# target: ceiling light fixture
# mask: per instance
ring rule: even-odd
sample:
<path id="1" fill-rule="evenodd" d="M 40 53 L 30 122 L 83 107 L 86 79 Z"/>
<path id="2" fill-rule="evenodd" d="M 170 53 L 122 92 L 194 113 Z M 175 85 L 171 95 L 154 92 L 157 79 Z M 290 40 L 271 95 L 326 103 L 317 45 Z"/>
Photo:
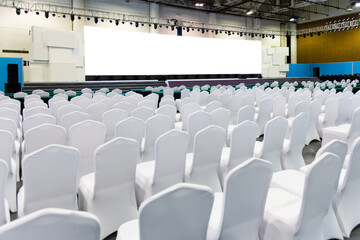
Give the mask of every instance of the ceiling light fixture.
<path id="1" fill-rule="evenodd" d="M 254 11 L 252 10 L 250 10 L 245 14 L 250 15 L 254 13 Z"/>
<path id="2" fill-rule="evenodd" d="M 194 6 L 198 7 L 202 7 L 206 4 L 202 3 L 199 2 L 194 4 L 196 5 Z"/>
<path id="3" fill-rule="evenodd" d="M 292 17 L 288 20 L 291 22 L 295 22 L 297 20 L 296 17 Z"/>

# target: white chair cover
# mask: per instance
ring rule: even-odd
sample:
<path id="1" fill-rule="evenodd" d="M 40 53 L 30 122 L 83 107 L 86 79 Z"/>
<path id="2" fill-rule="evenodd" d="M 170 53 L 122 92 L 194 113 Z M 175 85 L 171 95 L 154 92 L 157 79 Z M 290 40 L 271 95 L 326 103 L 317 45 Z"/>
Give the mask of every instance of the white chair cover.
<path id="1" fill-rule="evenodd" d="M 115 129 L 115 137 L 123 137 L 132 139 L 136 140 L 139 144 L 141 146 L 142 144 L 142 140 L 145 135 L 145 121 L 141 119 L 133 117 L 129 117 L 117 123 Z"/>
<path id="2" fill-rule="evenodd" d="M 188 148 L 188 152 L 192 152 L 193 151 L 194 139 L 196 133 L 202 129 L 210 125 L 211 123 L 211 115 L 208 113 L 204 111 L 198 111 L 193 113 L 188 117 L 187 124 L 187 132 L 189 133 L 190 139 Z"/>
<path id="3" fill-rule="evenodd" d="M 311 141 L 315 140 L 319 141 L 320 139 L 317 129 L 317 124 L 318 120 L 321 110 L 321 104 L 322 106 L 321 100 L 317 99 L 316 99 L 310 103 L 309 118 L 309 125 L 307 130 L 306 141 L 307 146 Z"/>
<path id="4" fill-rule="evenodd" d="M 259 128 L 259 133 L 258 131 L 259 136 L 264 134 L 264 131 L 266 123 L 271 119 L 271 114 L 273 110 L 273 100 L 270 98 L 265 98 L 264 100 L 263 98 L 259 104 L 259 111 L 254 117 L 254 121 L 258 124 Z"/>
<path id="5" fill-rule="evenodd" d="M 67 131 L 67 133 L 70 128 L 70 127 L 77 123 L 87 120 L 90 120 L 90 115 L 81 111 L 75 111 L 64 115 L 61 119 L 60 117 L 59 125 L 64 127 Z"/>
<path id="6" fill-rule="evenodd" d="M 115 136 L 115 128 L 117 123 L 127 118 L 128 117 L 128 113 L 127 111 L 115 108 L 104 112 L 104 113 L 102 117 L 102 121 L 104 124 L 106 128 L 106 132 L 105 141 L 108 141 L 114 138 Z"/>
<path id="7" fill-rule="evenodd" d="M 0 159 L 0 226 L 10 222 L 10 218 L 8 202 L 6 200 L 6 190 L 8 175 L 8 166 L 6 162 L 4 160 Z"/>
<path id="8" fill-rule="evenodd" d="M 131 111 L 131 116 L 134 117 L 139 118 L 145 121 L 152 116 L 156 114 L 155 113 L 154 109 L 146 107 L 138 107 Z"/>
<path id="9" fill-rule="evenodd" d="M 34 115 L 23 120 L 23 132 L 25 136 L 27 132 L 27 131 L 42 124 L 51 124 L 56 125 L 56 118 L 53 116 L 48 115 L 44 114 L 38 114 Z"/>
<path id="10" fill-rule="evenodd" d="M 93 240 L 100 240 L 100 227 L 99 220 L 93 215 L 89 213 L 62 209 L 55 209 L 51 208 L 38 211 L 22 218 L 16 220 L 0 228 L 0 239 L 22 240 L 25 239 L 48 240 Z"/>
<path id="11" fill-rule="evenodd" d="M 101 227 L 101 238 L 105 238 L 108 235 L 117 230 L 120 225 L 127 221 L 137 218 L 137 207 L 135 195 L 135 179 L 136 163 L 140 161 L 140 148 L 139 143 L 134 140 L 125 138 L 116 138 L 98 147 L 95 153 L 95 172 L 82 177 L 79 186 L 79 209 L 93 213 L 100 219 Z"/>
<path id="12" fill-rule="evenodd" d="M 231 114 L 230 110 L 220 107 L 214 110 L 215 111 L 210 112 L 211 120 L 211 124 L 216 125 L 225 129 L 227 134 L 228 129 L 229 121 L 230 123 Z"/>
<path id="13" fill-rule="evenodd" d="M 80 154 L 77 149 L 70 147 L 58 145 L 49 145 L 26 156 L 23 160 L 23 185 L 20 189 L 18 195 L 18 214 L 20 217 L 41 209 L 50 207 L 63 208 L 73 210 L 77 210 L 77 176 Z"/>
<path id="14" fill-rule="evenodd" d="M 108 105 L 105 104 L 100 102 L 97 102 L 93 104 L 89 106 L 88 105 L 87 111 L 90 116 L 92 120 L 100 122 L 102 122 L 102 118 L 104 113 L 110 109 Z"/>

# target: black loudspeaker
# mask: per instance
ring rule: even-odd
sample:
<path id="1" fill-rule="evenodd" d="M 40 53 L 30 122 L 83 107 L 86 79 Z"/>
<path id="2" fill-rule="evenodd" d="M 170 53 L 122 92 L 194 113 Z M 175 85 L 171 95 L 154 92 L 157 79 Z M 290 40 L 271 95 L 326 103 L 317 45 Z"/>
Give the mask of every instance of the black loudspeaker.
<path id="1" fill-rule="evenodd" d="M 8 93 L 13 93 L 21 91 L 21 85 L 19 82 L 18 69 L 18 65 L 16 64 L 8 64 L 7 67 L 7 83 L 5 83 L 5 92 Z"/>

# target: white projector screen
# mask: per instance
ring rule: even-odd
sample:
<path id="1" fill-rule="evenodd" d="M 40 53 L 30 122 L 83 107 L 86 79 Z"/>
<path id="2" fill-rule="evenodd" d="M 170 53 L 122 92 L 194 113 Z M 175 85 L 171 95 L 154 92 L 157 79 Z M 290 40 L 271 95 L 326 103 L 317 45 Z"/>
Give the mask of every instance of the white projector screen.
<path id="1" fill-rule="evenodd" d="M 85 26 L 85 38 L 84 42 L 85 46 L 85 75 L 176 75 L 199 74 L 260 74 L 262 64 L 261 41 L 190 37 L 184 37 L 161 34 L 153 34 Z"/>

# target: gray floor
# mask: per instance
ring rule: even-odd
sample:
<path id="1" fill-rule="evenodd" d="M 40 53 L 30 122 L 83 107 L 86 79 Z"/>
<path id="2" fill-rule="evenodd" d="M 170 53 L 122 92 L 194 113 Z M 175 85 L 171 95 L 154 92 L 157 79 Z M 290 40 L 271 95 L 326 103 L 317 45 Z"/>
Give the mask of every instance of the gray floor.
<path id="1" fill-rule="evenodd" d="M 321 142 L 315 141 L 313 141 L 307 146 L 303 149 L 303 156 L 305 160 L 306 164 L 310 164 L 313 161 L 316 154 L 316 153 L 321 146 Z M 358 225 L 353 231 L 351 234 L 350 240 L 360 240 L 360 225 Z M 107 240 L 115 240 L 116 238 L 116 233 L 114 233 L 104 239 Z M 11 220 L 16 219 L 16 214 L 11 214 Z M 20 181 L 18 184 L 18 187 L 19 189 L 22 184 Z M 261 140 L 263 139 L 258 139 Z"/>

